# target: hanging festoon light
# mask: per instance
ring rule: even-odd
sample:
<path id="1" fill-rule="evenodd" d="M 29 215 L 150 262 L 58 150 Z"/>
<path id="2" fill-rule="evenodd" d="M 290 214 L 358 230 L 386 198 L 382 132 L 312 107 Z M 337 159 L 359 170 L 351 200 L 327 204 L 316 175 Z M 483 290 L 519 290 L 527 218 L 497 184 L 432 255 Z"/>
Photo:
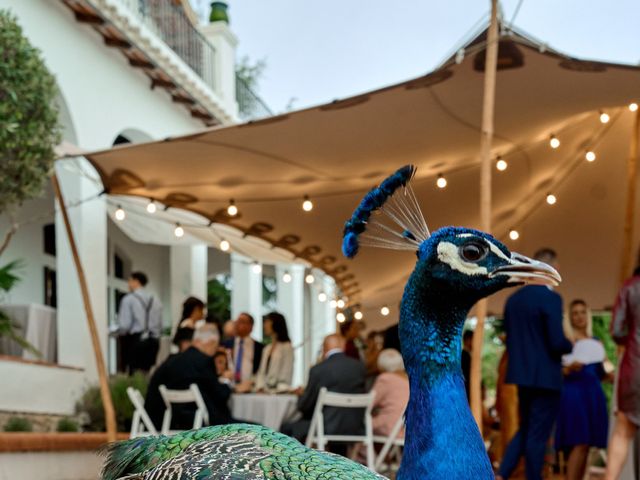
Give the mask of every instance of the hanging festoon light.
<path id="1" fill-rule="evenodd" d="M 282 277 L 282 281 L 285 283 L 289 283 L 292 281 L 292 277 L 290 273 L 287 271 L 285 271 Z"/>
<path id="2" fill-rule="evenodd" d="M 557 200 L 556 196 L 550 193 L 546 196 L 546 202 L 550 205 L 554 205 L 557 201 Z"/>
<path id="3" fill-rule="evenodd" d="M 154 200 L 152 199 L 151 198 L 148 204 L 147 203 L 146 211 L 151 214 L 153 214 L 156 212 L 157 208 L 157 206 Z"/>
<path id="4" fill-rule="evenodd" d="M 308 284 L 312 284 L 315 282 L 315 278 L 313 274 L 309 273 L 310 274 L 307 274 L 305 278 L 305 282 Z"/>
<path id="5" fill-rule="evenodd" d="M 126 214 L 123 208 L 119 205 L 118 206 L 114 215 L 116 220 L 121 221 L 122 221 L 126 218 Z"/>
<path id="6" fill-rule="evenodd" d="M 337 307 L 342 309 L 343 308 L 345 307 L 345 301 L 342 299 L 338 299 L 336 303 Z"/>
<path id="7" fill-rule="evenodd" d="M 560 141 L 555 135 L 551 135 L 549 139 L 549 144 L 551 148 L 556 149 L 560 146 Z"/>
<path id="8" fill-rule="evenodd" d="M 390 308 L 389 310 L 388 306 L 383 306 L 380 311 L 380 313 L 384 316 L 388 316 L 390 312 Z"/>
<path id="9" fill-rule="evenodd" d="M 237 215 L 238 213 L 238 209 L 236 205 L 235 206 L 235 201 L 232 199 L 231 199 L 227 208 L 227 214 L 232 217 Z"/>
<path id="10" fill-rule="evenodd" d="M 327 297 L 326 293 L 322 292 L 321 291 L 318 295 L 318 301 L 322 303 L 326 302 L 327 298 Z"/>
<path id="11" fill-rule="evenodd" d="M 518 231 L 514 229 L 511 229 L 509 232 L 509 238 L 514 241 L 519 239 L 520 235 Z"/>
<path id="12" fill-rule="evenodd" d="M 595 152 L 591 151 L 587 151 L 585 155 L 585 159 L 589 162 L 592 162 L 596 160 L 596 156 Z"/>
<path id="13" fill-rule="evenodd" d="M 305 212 L 311 212 L 314 206 L 313 203 L 310 199 L 308 195 L 305 195 L 304 198 L 302 205 L 302 207 Z"/>
<path id="14" fill-rule="evenodd" d="M 184 230 L 180 223 L 176 223 L 176 225 L 174 231 L 174 235 L 178 238 L 180 238 L 184 236 Z"/>
<path id="15" fill-rule="evenodd" d="M 600 115 L 599 118 L 601 123 L 604 124 L 608 123 L 610 120 L 610 115 L 603 111 L 600 111 Z"/>
<path id="16" fill-rule="evenodd" d="M 334 298 L 333 300 L 331 300 L 329 304 L 330 308 L 334 309 L 337 308 L 337 302 Z"/>
<path id="17" fill-rule="evenodd" d="M 223 239 L 222 239 L 219 244 L 219 247 L 221 251 L 226 252 L 230 250 L 230 244 L 227 240 Z"/>
<path id="18" fill-rule="evenodd" d="M 447 181 L 445 177 L 441 174 L 438 174 L 437 180 L 436 183 L 437 187 L 441 189 L 445 188 L 447 185 Z"/>
<path id="19" fill-rule="evenodd" d="M 359 310 L 354 313 L 354 318 L 357 320 L 362 320 L 363 318 L 363 313 Z"/>
<path id="20" fill-rule="evenodd" d="M 508 165 L 508 164 L 502 157 L 498 157 L 496 163 L 496 167 L 498 171 L 504 171 L 507 169 Z"/>
<path id="21" fill-rule="evenodd" d="M 345 313 L 340 312 L 338 314 L 337 312 L 336 318 L 339 323 L 341 323 L 345 322 L 346 318 L 344 314 Z"/>
<path id="22" fill-rule="evenodd" d="M 638 109 L 638 104 L 634 102 L 628 105 L 629 110 L 632 112 L 636 112 Z"/>
<path id="23" fill-rule="evenodd" d="M 254 274 L 258 274 L 262 273 L 262 265 L 258 262 L 257 261 L 252 263 L 252 271 Z"/>

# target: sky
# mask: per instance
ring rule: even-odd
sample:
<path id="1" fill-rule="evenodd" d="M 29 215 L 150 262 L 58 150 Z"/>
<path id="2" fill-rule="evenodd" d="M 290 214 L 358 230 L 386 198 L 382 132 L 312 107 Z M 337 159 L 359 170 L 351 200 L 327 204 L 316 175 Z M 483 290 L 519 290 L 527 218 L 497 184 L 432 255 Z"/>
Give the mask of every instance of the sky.
<path id="1" fill-rule="evenodd" d="M 427 73 L 453 52 L 489 14 L 490 0 L 449 0 L 436 2 L 432 0 L 228 0 L 231 28 L 239 38 L 238 57 L 248 56 L 252 60 L 264 59 L 267 66 L 258 88 L 258 93 L 277 114 L 292 106 L 296 109 L 324 103 L 395 83 Z M 581 58 L 633 64 L 640 64 L 640 0 L 506 0 L 500 3 L 504 20 L 511 21 L 520 2 L 514 25 L 537 39 L 562 52 Z M 204 0 L 190 0 L 204 12 L 209 2 Z"/>

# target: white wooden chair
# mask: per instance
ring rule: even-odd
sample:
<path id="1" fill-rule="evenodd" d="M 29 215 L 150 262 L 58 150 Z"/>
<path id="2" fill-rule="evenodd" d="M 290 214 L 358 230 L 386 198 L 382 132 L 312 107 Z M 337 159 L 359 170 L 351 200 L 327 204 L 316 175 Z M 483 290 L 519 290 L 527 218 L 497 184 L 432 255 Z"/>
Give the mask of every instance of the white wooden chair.
<path id="1" fill-rule="evenodd" d="M 130 438 L 134 438 L 143 436 L 158 435 L 158 433 L 154 425 L 144 407 L 144 400 L 140 391 L 132 387 L 127 387 L 127 394 L 134 407 L 130 434 Z"/>
<path id="2" fill-rule="evenodd" d="M 191 384 L 188 390 L 173 390 L 169 389 L 164 385 L 159 385 L 159 390 L 165 404 L 166 408 L 163 418 L 161 430 L 161 434 L 166 435 L 170 435 L 179 432 L 170 430 L 172 415 L 172 404 L 195 403 L 197 408 L 194 416 L 193 429 L 197 429 L 209 424 L 209 414 L 200 391 L 196 384 Z"/>
<path id="3" fill-rule="evenodd" d="M 306 445 L 310 447 L 315 443 L 319 450 L 325 450 L 327 442 L 361 442 L 366 446 L 367 465 L 369 469 L 374 469 L 374 450 L 373 446 L 372 411 L 375 392 L 373 391 L 367 394 L 345 394 L 329 392 L 324 386 L 320 391 L 310 426 L 306 441 Z M 325 434 L 324 427 L 324 418 L 323 411 L 324 407 L 354 408 L 365 409 L 364 415 L 365 431 L 365 435 L 341 435 Z"/>
<path id="4" fill-rule="evenodd" d="M 374 436 L 373 439 L 374 443 L 382 444 L 382 447 L 375 461 L 375 472 L 381 472 L 382 467 L 385 463 L 388 456 L 391 455 L 394 459 L 396 463 L 387 465 L 386 470 L 392 470 L 398 467 L 400 463 L 402 455 L 402 449 L 404 446 L 404 437 L 399 436 L 404 424 L 404 416 L 401 416 L 397 421 L 388 436 Z"/>

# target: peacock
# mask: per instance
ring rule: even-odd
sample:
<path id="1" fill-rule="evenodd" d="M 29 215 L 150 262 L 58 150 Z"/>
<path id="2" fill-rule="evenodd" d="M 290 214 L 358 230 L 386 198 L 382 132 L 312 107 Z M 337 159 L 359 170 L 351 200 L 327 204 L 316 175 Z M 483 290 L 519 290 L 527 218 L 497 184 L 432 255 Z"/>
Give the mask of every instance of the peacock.
<path id="1" fill-rule="evenodd" d="M 361 246 L 372 246 L 417 252 L 417 263 L 405 287 L 401 305 L 399 331 L 402 353 L 410 382 L 410 398 L 406 413 L 405 448 L 397 478 L 401 480 L 455 479 L 493 480 L 494 476 L 481 436 L 468 406 L 460 365 L 462 328 L 468 313 L 477 301 L 509 286 L 527 283 L 557 285 L 562 279 L 552 267 L 509 251 L 506 246 L 487 233 L 464 227 L 445 227 L 430 233 L 410 184 L 417 169 L 409 165 L 398 170 L 366 195 L 345 225 L 342 249 L 346 257 L 353 258 Z M 261 426 L 242 424 L 231 424 L 189 431 L 170 436 L 139 438 L 109 445 L 102 475 L 103 480 L 184 480 L 188 479 L 211 480 L 287 479 L 312 480 L 371 480 L 385 478 L 344 457 L 307 448 L 295 440 Z"/>

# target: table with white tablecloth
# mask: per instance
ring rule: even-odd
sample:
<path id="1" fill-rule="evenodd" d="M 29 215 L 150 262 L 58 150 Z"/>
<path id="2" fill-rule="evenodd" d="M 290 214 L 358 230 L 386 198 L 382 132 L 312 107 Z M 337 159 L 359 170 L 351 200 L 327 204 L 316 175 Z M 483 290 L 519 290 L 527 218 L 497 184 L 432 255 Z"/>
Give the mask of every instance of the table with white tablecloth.
<path id="1" fill-rule="evenodd" d="M 298 397 L 292 394 L 272 394 L 250 393 L 248 394 L 233 394 L 231 400 L 231 406 L 232 414 L 235 419 L 248 421 L 256 423 L 278 431 L 282 424 L 292 420 L 295 416 L 297 412 L 296 406 Z"/>
<path id="2" fill-rule="evenodd" d="M 0 306 L 1 310 L 9 317 L 14 327 L 15 333 L 23 338 L 38 351 L 39 355 L 24 349 L 17 343 L 7 338 L 0 338 L 0 353 L 7 355 L 16 356 L 31 360 L 40 360 L 55 363 L 57 359 L 56 343 L 57 343 L 56 309 L 45 305 L 35 304 L 6 304 Z"/>

